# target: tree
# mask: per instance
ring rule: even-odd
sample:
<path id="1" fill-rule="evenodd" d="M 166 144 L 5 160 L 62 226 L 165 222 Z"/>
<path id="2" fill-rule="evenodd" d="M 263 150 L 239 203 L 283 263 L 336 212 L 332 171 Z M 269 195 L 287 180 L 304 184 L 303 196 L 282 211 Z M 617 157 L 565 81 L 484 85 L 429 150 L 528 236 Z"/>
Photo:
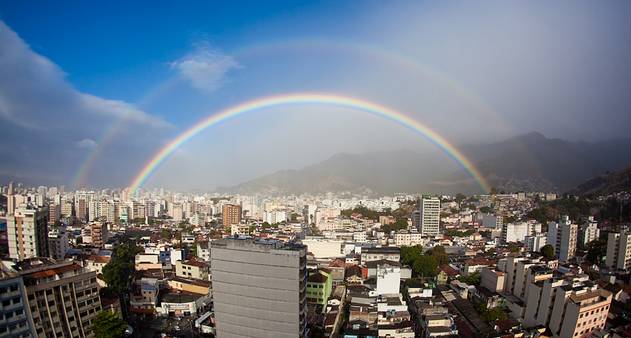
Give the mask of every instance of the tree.
<path id="1" fill-rule="evenodd" d="M 606 256 L 607 246 L 607 241 L 603 239 L 599 239 L 592 241 L 587 244 L 587 260 L 594 264 L 599 264 L 602 260 L 602 258 Z"/>
<path id="2" fill-rule="evenodd" d="M 476 311 L 480 314 L 481 318 L 487 322 L 490 323 L 494 322 L 498 320 L 502 320 L 507 318 L 507 315 L 505 311 L 502 307 L 494 307 L 490 309 L 487 308 L 486 304 L 480 304 L 475 307 Z"/>
<path id="3" fill-rule="evenodd" d="M 481 281 L 481 276 L 479 272 L 475 272 L 466 276 L 462 276 L 458 277 L 458 280 L 469 285 L 480 285 Z"/>
<path id="4" fill-rule="evenodd" d="M 392 231 L 396 231 L 404 229 L 407 229 L 408 225 L 407 219 L 398 219 L 394 222 L 396 223 L 390 224 L 382 225 L 381 230 L 385 232 L 385 233 L 389 233 Z"/>
<path id="5" fill-rule="evenodd" d="M 430 255 L 422 255 L 416 259 L 413 265 L 413 269 L 416 274 L 425 277 L 431 277 L 435 276 L 437 271 L 438 265 L 436 258 Z"/>
<path id="6" fill-rule="evenodd" d="M 444 247 L 445 246 L 439 245 L 429 251 L 429 254 L 435 258 L 439 266 L 449 263 L 449 259 Z"/>
<path id="7" fill-rule="evenodd" d="M 489 214 L 493 211 L 490 207 L 486 206 L 484 206 L 479 209 L 479 211 L 482 213 Z"/>
<path id="8" fill-rule="evenodd" d="M 161 232 L 161 237 L 165 240 L 171 240 L 171 234 L 170 230 L 166 229 L 162 229 Z"/>
<path id="9" fill-rule="evenodd" d="M 92 324 L 92 329 L 96 338 L 116 338 L 123 337 L 127 328 L 127 323 L 116 314 L 109 311 L 102 311 L 97 315 Z"/>
<path id="10" fill-rule="evenodd" d="M 117 294 L 121 295 L 127 291 L 129 287 L 130 277 L 134 270 L 134 259 L 136 254 L 143 250 L 131 243 L 123 243 L 116 248 L 112 257 L 109 263 L 103 267 L 103 277 L 110 288 L 114 290 Z"/>
<path id="11" fill-rule="evenodd" d="M 540 249 L 540 252 L 545 258 L 550 259 L 554 258 L 555 254 L 555 250 L 553 246 L 549 244 L 544 246 Z"/>

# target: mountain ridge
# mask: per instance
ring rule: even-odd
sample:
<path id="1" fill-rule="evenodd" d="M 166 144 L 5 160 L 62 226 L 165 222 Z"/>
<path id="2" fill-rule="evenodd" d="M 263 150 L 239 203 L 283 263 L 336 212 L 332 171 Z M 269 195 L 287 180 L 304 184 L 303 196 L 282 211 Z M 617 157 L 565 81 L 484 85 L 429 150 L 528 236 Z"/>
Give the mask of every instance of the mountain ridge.
<path id="1" fill-rule="evenodd" d="M 344 192 L 375 194 L 433 192 L 431 193 L 481 192 L 475 181 L 465 173 L 452 161 L 446 161 L 446 157 L 434 152 L 422 153 L 407 149 L 372 152 L 358 154 L 342 153 L 335 154 L 323 161 L 306 166 L 301 169 L 282 170 L 255 178 L 231 187 L 218 188 L 221 192 L 240 193 L 293 194 L 309 193 Z M 462 146 L 460 150 L 469 158 L 492 186 L 504 191 L 547 191 L 564 192 L 591 178 L 609 171 L 615 171 L 631 164 L 631 152 L 618 151 L 621 149 L 631 149 L 631 138 L 610 140 L 597 142 L 569 141 L 557 138 L 549 138 L 538 132 L 529 132 L 497 142 Z"/>

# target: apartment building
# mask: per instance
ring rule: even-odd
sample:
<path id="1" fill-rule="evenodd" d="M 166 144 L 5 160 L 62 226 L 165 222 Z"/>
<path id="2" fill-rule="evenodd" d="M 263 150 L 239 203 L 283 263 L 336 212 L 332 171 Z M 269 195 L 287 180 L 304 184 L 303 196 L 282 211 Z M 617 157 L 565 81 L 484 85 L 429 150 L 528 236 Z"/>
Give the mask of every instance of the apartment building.
<path id="1" fill-rule="evenodd" d="M 239 224 L 241 221 L 242 213 L 242 209 L 241 205 L 231 204 L 224 204 L 222 207 L 222 218 L 223 226 L 227 228 L 234 224 Z"/>
<path id="2" fill-rule="evenodd" d="M 228 238 L 211 242 L 211 266 L 217 337 L 237 337 L 244 336 L 267 337 L 306 337 L 306 287 L 307 282 L 306 255 L 307 251 L 305 245 L 269 240 L 256 240 L 248 238 Z"/>
<path id="3" fill-rule="evenodd" d="M 420 216 L 420 226 L 419 231 L 422 235 L 427 236 L 435 236 L 440 233 L 439 229 L 440 223 L 440 200 L 436 197 L 423 197 L 420 202 L 419 208 Z"/>
<path id="4" fill-rule="evenodd" d="M 609 233 L 607 241 L 606 266 L 612 269 L 627 270 L 631 269 L 631 232 L 622 232 L 618 233 Z"/>
<path id="5" fill-rule="evenodd" d="M 0 292 L 0 297 L 4 299 L 2 305 L 5 318 L 18 323 L 9 323 L 3 333 L 9 336 L 18 336 L 28 331 L 33 337 L 93 337 L 91 326 L 93 320 L 101 309 L 101 305 L 96 278 L 96 273 L 86 270 L 76 263 L 71 261 L 57 261 L 47 258 L 30 258 L 15 264 L 10 271 L 4 271 L 4 278 L 0 282 Z M 7 311 L 13 311 L 13 316 L 6 316 Z M 2 330 L 4 324 L 0 324 L 0 330 Z"/>
<path id="6" fill-rule="evenodd" d="M 23 204 L 15 209 L 14 213 L 7 217 L 7 232 L 9 251 L 9 257 L 14 259 L 21 260 L 33 257 L 49 257 L 48 244 L 48 210 L 45 208 L 39 208 L 31 204 Z"/>
<path id="7" fill-rule="evenodd" d="M 205 281 L 209 281 L 209 267 L 207 263 L 201 261 L 190 259 L 192 260 L 180 261 L 176 261 L 176 276 L 183 278 L 196 279 Z"/>
<path id="8" fill-rule="evenodd" d="M 94 222 L 90 224 L 91 232 L 92 244 L 97 247 L 102 248 L 109 238 L 108 227 L 107 223 L 103 222 Z"/>

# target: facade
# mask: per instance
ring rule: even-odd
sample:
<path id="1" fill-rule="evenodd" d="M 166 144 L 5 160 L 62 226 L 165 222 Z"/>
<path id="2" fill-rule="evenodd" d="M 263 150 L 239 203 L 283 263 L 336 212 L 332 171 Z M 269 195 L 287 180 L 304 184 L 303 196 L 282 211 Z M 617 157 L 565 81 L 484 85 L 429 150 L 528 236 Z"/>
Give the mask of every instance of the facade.
<path id="1" fill-rule="evenodd" d="M 306 337 L 306 292 L 307 282 L 306 255 L 307 251 L 304 245 L 268 240 L 240 239 L 229 238 L 211 242 L 211 267 L 217 336 L 224 337 L 252 336 L 259 337 Z"/>
<path id="2" fill-rule="evenodd" d="M 557 291 L 554 306 L 549 326 L 553 333 L 557 335 L 561 338 L 571 338 L 576 337 L 583 338 L 590 337 L 592 332 L 596 330 L 604 329 L 607 316 L 612 299 L 612 295 L 609 291 L 595 287 L 587 286 L 578 290 L 574 288 L 567 289 L 562 287 Z"/>
<path id="3" fill-rule="evenodd" d="M 534 235 L 538 233 L 537 229 L 537 225 L 538 225 L 540 231 L 540 224 L 531 224 L 527 222 L 523 222 L 519 223 L 507 223 L 502 225 L 502 237 L 501 239 L 504 244 L 515 242 L 525 242 L 526 237 Z"/>
<path id="4" fill-rule="evenodd" d="M 590 216 L 581 226 L 579 232 L 579 240 L 578 244 L 583 248 L 587 248 L 587 244 L 595 240 L 599 239 L 600 235 L 600 231 L 598 228 L 598 223 L 595 221 L 593 216 Z"/>
<path id="5" fill-rule="evenodd" d="M 7 292 L 0 292 L 3 302 L 3 312 L 11 311 L 15 314 L 10 318 L 21 324 L 10 325 L 0 335 L 19 336 L 28 330 L 33 337 L 93 337 L 91 326 L 92 322 L 101 309 L 101 305 L 96 278 L 96 273 L 88 271 L 76 263 L 69 261 L 56 261 L 45 258 L 33 258 L 17 263 L 14 270 L 7 274 L 12 277 L 0 279 L 0 291 L 5 287 Z M 9 304 L 4 298 L 10 298 Z"/>
<path id="6" fill-rule="evenodd" d="M 241 205 L 229 204 L 224 204 L 222 207 L 222 221 L 224 227 L 229 228 L 233 224 L 239 224 L 241 221 L 242 213 L 242 209 Z"/>
<path id="7" fill-rule="evenodd" d="M 326 270 L 320 269 L 310 274 L 307 280 L 307 302 L 309 303 L 323 305 L 327 304 L 328 299 L 331 294 L 332 290 L 332 278 L 331 273 Z"/>
<path id="8" fill-rule="evenodd" d="M 35 330 L 28 314 L 29 313 L 27 296 L 22 277 L 14 274 L 7 274 L 0 271 L 0 337 L 22 337 L 35 336 Z"/>
<path id="9" fill-rule="evenodd" d="M 547 244 L 553 245 L 555 248 L 555 253 L 560 261 L 567 261 L 575 256 L 578 239 L 578 225 L 571 222 L 568 216 L 563 215 L 558 223 L 549 223 L 548 227 Z"/>
<path id="10" fill-rule="evenodd" d="M 502 292 L 504 288 L 505 280 L 505 272 L 497 271 L 487 267 L 485 267 L 480 270 L 481 281 L 480 286 L 485 288 L 490 291 L 495 292 Z"/>
<path id="11" fill-rule="evenodd" d="M 185 261 L 176 261 L 176 276 L 184 278 L 195 279 L 207 281 L 209 280 L 209 268 L 207 263 L 195 260 L 189 260 Z"/>
<path id="12" fill-rule="evenodd" d="M 631 267 L 631 233 L 625 232 L 619 233 L 609 233 L 607 241 L 606 266 L 612 269 L 627 270 Z"/>
<path id="13" fill-rule="evenodd" d="M 544 235 L 539 234 L 539 235 L 526 236 L 525 239 L 525 244 L 528 251 L 533 252 L 539 252 L 543 246 L 547 245 L 547 240 L 546 242 L 547 237 Z"/>
<path id="14" fill-rule="evenodd" d="M 34 257 L 49 257 L 48 244 L 48 231 L 47 227 L 48 219 L 48 210 L 44 208 L 38 208 L 30 204 L 18 207 L 13 214 L 7 217 L 7 233 L 10 257 L 19 260 Z"/>
<path id="15" fill-rule="evenodd" d="M 563 216 L 561 221 L 559 225 L 559 233 L 557 239 L 558 256 L 560 261 L 566 261 L 574 257 L 576 252 L 577 244 L 578 225 L 570 223 L 568 216 Z"/>
<path id="16" fill-rule="evenodd" d="M 49 231 L 48 236 L 48 244 L 50 257 L 54 259 L 63 259 L 66 253 L 70 247 L 69 242 L 68 235 L 64 228 L 57 228 Z"/>
<path id="17" fill-rule="evenodd" d="M 361 252 L 361 263 L 365 265 L 367 262 L 383 260 L 393 261 L 397 262 L 400 261 L 400 248 L 396 247 L 376 247 L 372 248 L 363 248 Z"/>
<path id="18" fill-rule="evenodd" d="M 91 229 L 91 233 L 92 243 L 94 246 L 102 248 L 107 241 L 109 236 L 108 233 L 108 228 L 107 223 L 103 222 L 94 222 L 90 225 Z"/>
<path id="19" fill-rule="evenodd" d="M 440 218 L 440 199 L 433 197 L 423 197 L 420 202 L 420 226 L 419 231 L 422 235 L 427 236 L 435 236 L 439 234 Z"/>

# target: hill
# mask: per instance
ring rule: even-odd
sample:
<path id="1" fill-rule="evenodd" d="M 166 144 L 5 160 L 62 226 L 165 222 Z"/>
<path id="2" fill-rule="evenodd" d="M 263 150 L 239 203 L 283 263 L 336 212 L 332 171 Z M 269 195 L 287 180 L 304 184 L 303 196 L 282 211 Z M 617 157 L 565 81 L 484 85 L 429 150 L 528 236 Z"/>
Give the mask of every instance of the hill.
<path id="1" fill-rule="evenodd" d="M 346 192 L 372 194 L 387 194 L 397 192 L 472 193 L 481 191 L 473 180 L 444 155 L 436 153 L 419 153 L 409 150 L 399 150 L 356 154 L 337 154 L 326 160 L 298 170 L 283 170 L 248 181 L 233 187 L 218 189 L 225 192 L 240 193 L 294 194 L 307 193 Z M 492 186 L 504 191 L 547 191 L 564 192 L 591 178 L 609 171 L 619 170 L 631 164 L 631 151 L 621 151 L 621 149 L 631 149 L 631 139 L 621 139 L 593 143 L 568 141 L 546 137 L 539 133 L 528 133 L 499 142 L 464 146 L 460 149 L 477 167 Z"/>

